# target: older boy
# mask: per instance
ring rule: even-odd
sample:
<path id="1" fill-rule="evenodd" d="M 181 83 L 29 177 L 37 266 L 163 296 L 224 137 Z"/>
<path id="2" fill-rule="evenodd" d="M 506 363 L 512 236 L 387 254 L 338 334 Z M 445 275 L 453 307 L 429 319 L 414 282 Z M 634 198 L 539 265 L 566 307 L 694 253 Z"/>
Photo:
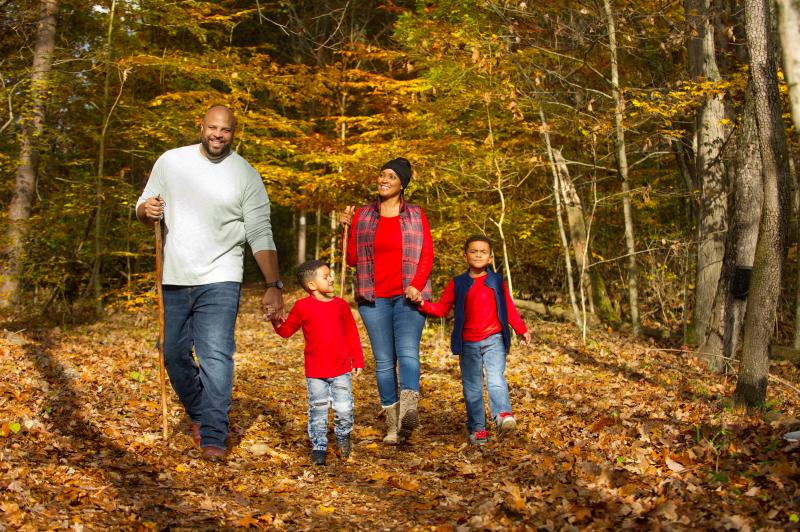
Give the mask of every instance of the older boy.
<path id="1" fill-rule="evenodd" d="M 465 259 L 469 267 L 468 271 L 451 279 L 437 303 L 422 301 L 420 308 L 423 312 L 439 317 L 445 316 L 455 305 L 455 322 L 451 337 L 451 350 L 454 355 L 459 355 L 463 391 L 467 414 L 467 426 L 470 442 L 477 445 L 484 445 L 488 440 L 483 392 L 485 370 L 491 413 L 500 434 L 508 433 L 516 429 L 516 421 L 512 415 L 508 387 L 504 374 L 507 354 L 511 341 L 509 323 L 516 333 L 523 337 L 523 343 L 527 345 L 531 337 L 513 302 L 501 274 L 494 272 L 490 265 L 492 257 L 492 244 L 490 239 L 483 235 L 473 235 L 466 240 L 464 247 Z"/>
<path id="2" fill-rule="evenodd" d="M 348 458 L 351 449 L 350 434 L 352 430 L 354 415 L 354 406 L 352 392 L 352 377 L 358 377 L 364 366 L 363 353 L 358 331 L 349 306 L 343 299 L 334 296 L 334 282 L 329 266 L 320 260 L 312 260 L 299 265 L 296 271 L 297 280 L 309 295 L 297 301 L 285 321 L 273 320 L 274 329 L 280 336 L 287 338 L 302 327 L 306 344 L 304 352 L 308 397 L 308 434 L 312 444 L 311 462 L 316 465 L 325 465 L 327 450 L 327 426 L 329 406 L 332 402 L 334 412 L 334 429 L 339 450 L 343 457 Z"/>

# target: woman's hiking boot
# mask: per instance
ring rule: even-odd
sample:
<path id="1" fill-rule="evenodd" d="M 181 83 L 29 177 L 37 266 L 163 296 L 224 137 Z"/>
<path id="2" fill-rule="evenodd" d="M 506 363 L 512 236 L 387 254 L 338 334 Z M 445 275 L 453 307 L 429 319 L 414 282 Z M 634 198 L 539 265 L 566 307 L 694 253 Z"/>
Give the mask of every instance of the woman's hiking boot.
<path id="1" fill-rule="evenodd" d="M 417 409 L 420 393 L 412 390 L 407 389 L 400 392 L 399 420 L 399 433 L 402 438 L 407 438 L 410 434 L 419 425 L 418 413 Z"/>
<path id="2" fill-rule="evenodd" d="M 385 444 L 396 445 L 398 442 L 398 428 L 399 406 L 399 402 L 387 407 L 383 407 L 383 410 L 386 417 L 387 433 L 383 440 Z"/>

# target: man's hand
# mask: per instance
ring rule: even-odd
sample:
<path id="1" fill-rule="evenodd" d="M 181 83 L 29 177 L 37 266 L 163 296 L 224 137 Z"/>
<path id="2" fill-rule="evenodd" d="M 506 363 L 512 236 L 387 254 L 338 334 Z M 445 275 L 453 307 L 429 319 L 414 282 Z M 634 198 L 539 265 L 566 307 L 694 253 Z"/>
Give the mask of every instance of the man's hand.
<path id="1" fill-rule="evenodd" d="M 421 304 L 423 300 L 421 292 L 413 286 L 408 286 L 404 292 L 404 297 L 413 303 L 417 304 Z"/>
<path id="2" fill-rule="evenodd" d="M 151 224 L 155 223 L 163 217 L 165 202 L 160 196 L 155 196 L 147 199 L 141 204 L 138 207 L 136 211 L 137 218 L 144 223 Z"/>
<path id="3" fill-rule="evenodd" d="M 286 318 L 282 291 L 276 287 L 272 287 L 267 289 L 262 299 L 261 306 L 262 312 L 264 313 L 265 319 L 272 320 L 279 320 L 283 321 Z"/>
<path id="4" fill-rule="evenodd" d="M 351 370 L 351 374 L 353 378 L 358 378 L 361 374 L 362 372 L 362 368 L 355 368 Z"/>

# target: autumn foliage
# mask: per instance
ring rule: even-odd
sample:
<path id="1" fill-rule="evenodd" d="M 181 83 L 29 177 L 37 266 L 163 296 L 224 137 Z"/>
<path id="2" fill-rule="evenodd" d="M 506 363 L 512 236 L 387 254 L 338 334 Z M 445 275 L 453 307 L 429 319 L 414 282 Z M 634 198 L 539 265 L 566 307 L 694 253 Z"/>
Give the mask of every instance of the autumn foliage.
<path id="1" fill-rule="evenodd" d="M 477 448 L 466 443 L 458 366 L 435 319 L 427 327 L 423 344 L 421 428 L 407 445 L 396 448 L 383 445 L 372 359 L 367 350 L 367 372 L 355 383 L 356 417 L 353 454 L 347 462 L 331 453 L 326 468 L 309 465 L 301 339 L 282 340 L 258 317 L 258 291 L 245 290 L 239 319 L 230 458 L 224 466 L 204 463 L 189 437 L 180 406 L 171 396 L 171 438 L 161 440 L 155 338 L 157 327 L 154 312 L 120 313 L 97 325 L 4 333 L 0 341 L 4 378 L 1 398 L 0 522 L 9 528 L 238 529 L 376 528 L 441 530 L 676 528 L 745 530 L 790 528 L 798 519 L 796 500 L 800 493 L 796 446 L 780 439 L 796 422 L 800 398 L 797 388 L 776 384 L 766 414 L 741 417 L 727 407 L 732 380 L 708 377 L 687 354 L 611 334 L 601 334 L 584 346 L 575 327 L 530 320 L 535 342 L 512 348 L 507 375 L 519 428 L 516 436 Z M 776 376 L 797 381 L 797 370 L 785 363 L 773 366 Z"/>

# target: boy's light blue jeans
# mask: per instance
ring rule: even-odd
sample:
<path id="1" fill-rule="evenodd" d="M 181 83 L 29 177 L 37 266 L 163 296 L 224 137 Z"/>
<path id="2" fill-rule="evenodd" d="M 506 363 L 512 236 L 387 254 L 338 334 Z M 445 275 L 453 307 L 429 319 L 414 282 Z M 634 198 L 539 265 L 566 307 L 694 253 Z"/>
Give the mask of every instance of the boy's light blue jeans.
<path id="1" fill-rule="evenodd" d="M 239 304 L 240 282 L 221 282 L 204 285 L 190 286 L 163 285 L 165 315 L 165 331 L 164 352 L 165 364 L 172 386 L 192 421 L 200 424 L 201 446 L 215 446 L 224 449 L 229 427 L 229 412 L 232 402 L 232 386 L 234 366 L 233 355 L 235 350 L 234 329 Z M 193 348 L 199 364 L 195 362 L 191 352 Z"/>
<path id="2" fill-rule="evenodd" d="M 376 298 L 374 302 L 359 302 L 359 312 L 367 330 L 376 364 L 376 379 L 382 407 L 389 407 L 399 401 L 399 388 L 419 392 L 420 384 L 420 341 L 425 322 L 425 315 L 418 310 L 417 306 L 400 295 L 389 298 Z"/>
<path id="3" fill-rule="evenodd" d="M 308 434 L 314 450 L 327 450 L 327 426 L 329 408 L 332 402 L 334 413 L 334 431 L 338 441 L 344 441 L 351 432 L 354 421 L 354 404 L 352 392 L 352 378 L 349 372 L 333 378 L 313 378 L 307 377 L 308 403 Z"/>
<path id="4" fill-rule="evenodd" d="M 467 432 L 472 433 L 486 429 L 485 405 L 483 392 L 485 368 L 491 415 L 496 421 L 498 414 L 511 411 L 508 386 L 504 376 L 506 361 L 506 353 L 501 332 L 477 342 L 464 342 L 460 363 L 463 392 L 467 414 Z"/>

